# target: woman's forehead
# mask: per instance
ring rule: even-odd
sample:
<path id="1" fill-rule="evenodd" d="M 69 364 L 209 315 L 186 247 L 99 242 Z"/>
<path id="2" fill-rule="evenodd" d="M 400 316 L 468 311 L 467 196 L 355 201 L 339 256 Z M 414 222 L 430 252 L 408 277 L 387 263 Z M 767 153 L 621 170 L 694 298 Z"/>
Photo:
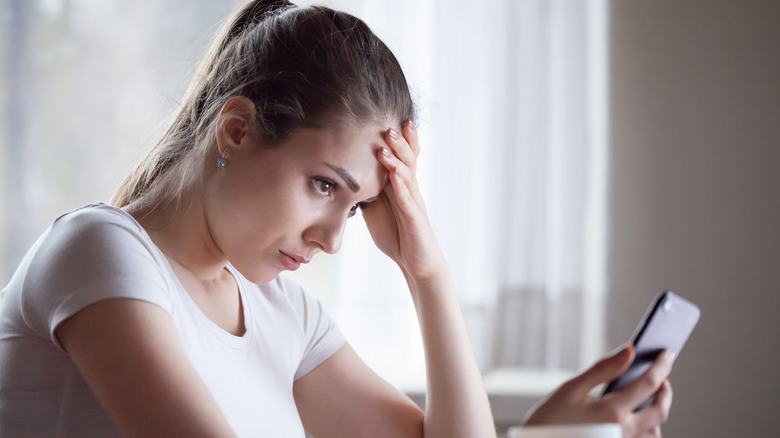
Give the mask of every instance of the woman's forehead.
<path id="1" fill-rule="evenodd" d="M 297 162 L 328 168 L 339 176 L 347 186 L 356 186 L 362 189 L 366 188 L 377 192 L 383 187 L 387 179 L 387 172 L 377 158 L 378 150 L 386 146 L 383 132 L 388 128 L 376 123 L 351 126 L 344 126 L 337 129 L 333 128 L 304 128 L 294 133 L 290 139 L 290 144 L 282 146 L 298 156 Z"/>
<path id="2" fill-rule="evenodd" d="M 319 155 L 339 157 L 348 157 L 353 155 L 362 156 L 368 154 L 375 156 L 376 151 L 386 146 L 383 133 L 389 128 L 375 122 L 362 124 L 351 124 L 322 128 L 303 128 L 293 134 L 290 140 L 295 143 L 300 143 L 296 146 L 302 146 L 306 153 L 314 153 Z"/>

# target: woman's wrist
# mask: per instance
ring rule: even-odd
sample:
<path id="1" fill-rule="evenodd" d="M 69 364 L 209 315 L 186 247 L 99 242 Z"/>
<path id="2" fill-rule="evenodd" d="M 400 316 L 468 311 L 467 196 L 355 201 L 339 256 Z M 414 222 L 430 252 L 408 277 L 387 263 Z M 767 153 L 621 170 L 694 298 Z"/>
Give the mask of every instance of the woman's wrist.
<path id="1" fill-rule="evenodd" d="M 454 287 L 454 282 L 450 268 L 443 259 L 433 267 L 429 268 L 422 272 L 417 272 L 413 273 L 405 269 L 401 269 L 408 286 L 412 294 L 415 295 L 419 292 L 423 291 L 447 289 Z"/>

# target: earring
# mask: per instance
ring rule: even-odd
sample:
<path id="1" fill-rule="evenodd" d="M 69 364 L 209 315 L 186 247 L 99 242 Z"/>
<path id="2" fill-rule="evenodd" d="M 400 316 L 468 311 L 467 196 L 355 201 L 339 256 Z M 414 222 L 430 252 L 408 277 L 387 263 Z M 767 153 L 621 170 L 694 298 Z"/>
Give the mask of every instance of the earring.
<path id="1" fill-rule="evenodd" d="M 229 150 L 229 148 L 225 148 L 224 152 L 218 160 L 217 162 L 217 166 L 218 168 L 222 168 L 226 167 L 227 163 L 227 158 Z"/>

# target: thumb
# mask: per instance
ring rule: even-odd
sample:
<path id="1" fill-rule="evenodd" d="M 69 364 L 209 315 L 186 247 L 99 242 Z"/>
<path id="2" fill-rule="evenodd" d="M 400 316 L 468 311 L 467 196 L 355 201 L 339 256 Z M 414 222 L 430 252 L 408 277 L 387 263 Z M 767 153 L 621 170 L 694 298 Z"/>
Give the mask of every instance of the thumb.
<path id="1" fill-rule="evenodd" d="M 633 346 L 629 345 L 616 353 L 599 361 L 586 371 L 570 381 L 572 395 L 579 396 L 586 396 L 592 389 L 600 384 L 610 381 L 620 376 L 630 366 L 634 359 L 635 355 L 635 350 Z"/>

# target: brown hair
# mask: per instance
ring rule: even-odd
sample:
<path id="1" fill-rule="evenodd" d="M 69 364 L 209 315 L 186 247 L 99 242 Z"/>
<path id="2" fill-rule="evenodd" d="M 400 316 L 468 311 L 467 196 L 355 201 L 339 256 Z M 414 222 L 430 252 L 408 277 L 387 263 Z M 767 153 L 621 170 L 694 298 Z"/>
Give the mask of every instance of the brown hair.
<path id="1" fill-rule="evenodd" d="M 256 110 L 258 131 L 266 145 L 276 145 L 296 129 L 304 127 L 323 127 L 330 123 L 350 121 L 387 121 L 400 123 L 414 117 L 414 108 L 408 85 L 398 62 L 386 45 L 359 18 L 321 6 L 300 8 L 285 0 L 250 2 L 238 11 L 221 30 L 193 79 L 171 124 L 159 140 L 126 178 L 111 200 L 111 204 L 122 207 L 142 198 L 146 202 L 177 201 L 185 188 L 198 181 L 205 161 L 215 154 L 215 126 L 223 106 L 231 97 L 242 96 L 252 99 Z"/>

